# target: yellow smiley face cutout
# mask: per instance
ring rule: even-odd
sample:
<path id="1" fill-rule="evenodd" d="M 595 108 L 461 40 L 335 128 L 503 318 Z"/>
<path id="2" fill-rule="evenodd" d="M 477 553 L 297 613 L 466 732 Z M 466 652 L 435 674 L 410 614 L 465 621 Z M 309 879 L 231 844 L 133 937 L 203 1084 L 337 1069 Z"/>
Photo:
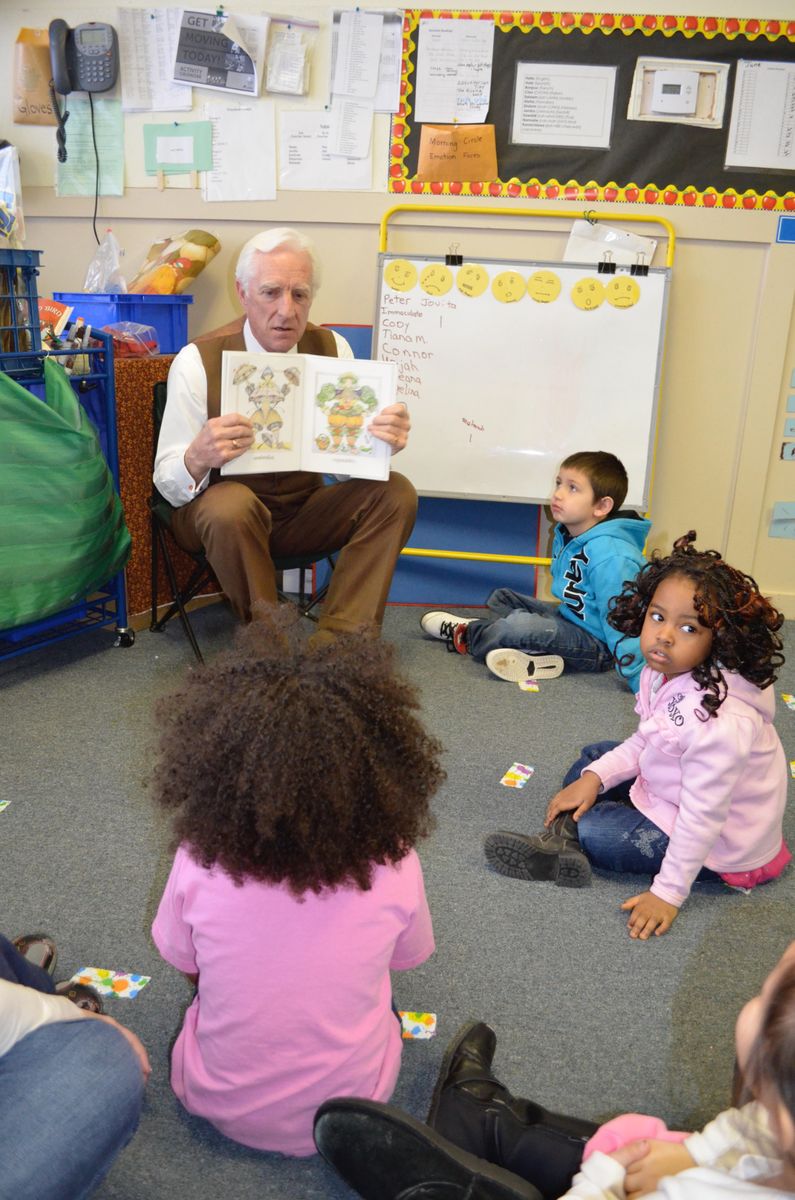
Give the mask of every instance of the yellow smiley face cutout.
<path id="1" fill-rule="evenodd" d="M 420 276 L 420 285 L 423 291 L 432 296 L 441 296 L 450 291 L 453 283 L 452 272 L 445 266 L 441 264 L 430 264 L 423 269 Z"/>
<path id="2" fill-rule="evenodd" d="M 483 266 L 475 264 L 465 264 L 457 271 L 456 283 L 459 290 L 463 295 L 472 298 L 481 296 L 487 288 L 489 280 L 488 272 Z"/>
<path id="3" fill-rule="evenodd" d="M 400 292 L 406 292 L 412 290 L 417 284 L 417 271 L 414 265 L 407 260 L 395 259 L 388 263 L 384 272 L 384 278 L 391 289 Z"/>
<path id="4" fill-rule="evenodd" d="M 492 283 L 492 293 L 497 300 L 503 303 L 513 303 L 521 299 L 526 293 L 526 287 L 524 279 L 518 272 L 507 270 L 497 275 Z"/>
<path id="5" fill-rule="evenodd" d="M 600 307 L 605 299 L 605 289 L 603 285 L 597 278 L 587 277 L 580 280 L 572 287 L 571 298 L 576 307 L 584 311 L 591 311 Z"/>
<path id="6" fill-rule="evenodd" d="M 640 288 L 636 279 L 630 276 L 621 275 L 614 277 L 606 287 L 606 300 L 614 307 L 620 309 L 627 309 L 637 304 L 640 298 Z"/>
<path id="7" fill-rule="evenodd" d="M 533 300 L 539 303 L 551 303 L 557 299 L 561 291 L 561 280 L 553 271 L 543 270 L 534 273 L 528 280 L 527 289 L 528 293 Z"/>

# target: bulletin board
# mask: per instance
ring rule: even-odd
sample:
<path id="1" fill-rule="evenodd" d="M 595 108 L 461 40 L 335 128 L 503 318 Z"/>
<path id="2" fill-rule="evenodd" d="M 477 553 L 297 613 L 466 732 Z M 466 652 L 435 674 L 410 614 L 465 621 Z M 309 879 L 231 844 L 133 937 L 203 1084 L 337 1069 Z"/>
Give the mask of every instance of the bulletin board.
<path id="1" fill-rule="evenodd" d="M 648 508 L 662 351 L 670 271 L 666 267 L 635 276 L 629 266 L 604 275 L 596 267 L 556 263 L 477 260 L 450 266 L 444 257 L 409 257 L 382 253 L 379 258 L 377 311 L 374 332 L 374 356 L 398 364 L 398 397 L 408 402 L 413 428 L 400 465 L 421 494 L 545 502 L 557 467 L 564 456 L 581 449 L 607 449 L 622 458 L 630 479 L 626 505 L 643 512 Z"/>
<path id="2" fill-rule="evenodd" d="M 795 21 L 731 18 L 526 11 L 522 12 L 424 10 L 406 10 L 404 18 L 401 107 L 392 124 L 389 191 L 406 194 L 481 195 L 778 211 L 795 211 L 795 177 L 792 172 L 726 168 L 724 164 L 730 116 L 738 63 L 745 60 L 795 63 Z M 412 120 L 420 18 L 443 17 L 494 21 L 495 31 L 490 103 L 485 123 L 494 124 L 499 178 L 493 180 L 428 182 L 416 178 L 421 126 Z M 528 62 L 617 67 L 613 125 L 609 149 L 512 144 L 510 128 L 517 63 Z M 722 128 L 626 119 L 637 58 L 646 56 L 677 60 L 699 60 L 729 65 L 724 117 Z"/>

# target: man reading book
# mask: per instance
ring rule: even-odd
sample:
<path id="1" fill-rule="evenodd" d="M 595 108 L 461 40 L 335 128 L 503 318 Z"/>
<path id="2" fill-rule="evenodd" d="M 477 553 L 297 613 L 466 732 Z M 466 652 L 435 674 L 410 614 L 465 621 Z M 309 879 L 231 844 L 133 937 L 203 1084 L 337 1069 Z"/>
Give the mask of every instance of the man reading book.
<path id="1" fill-rule="evenodd" d="M 416 512 L 416 492 L 407 478 L 393 472 L 385 482 L 349 478 L 325 486 L 321 475 L 304 471 L 219 476 L 220 468 L 245 453 L 255 438 L 251 420 L 240 413 L 220 413 L 223 351 L 297 352 L 353 359 L 351 348 L 341 336 L 308 323 L 310 305 L 319 285 L 319 268 L 313 244 L 295 229 L 276 228 L 252 237 L 241 250 L 236 269 L 236 286 L 245 316 L 190 343 L 177 354 L 168 376 L 168 396 L 157 449 L 154 477 L 156 488 L 176 508 L 172 528 L 178 543 L 191 552 L 202 548 L 237 616 L 248 621 L 255 600 L 277 600 L 273 559 L 340 551 L 318 627 L 322 636 L 350 630 L 365 622 L 380 626 L 395 563 L 412 530 Z M 394 455 L 406 445 L 410 424 L 406 406 L 400 403 L 387 406 L 368 423 L 370 434 L 386 442 Z"/>

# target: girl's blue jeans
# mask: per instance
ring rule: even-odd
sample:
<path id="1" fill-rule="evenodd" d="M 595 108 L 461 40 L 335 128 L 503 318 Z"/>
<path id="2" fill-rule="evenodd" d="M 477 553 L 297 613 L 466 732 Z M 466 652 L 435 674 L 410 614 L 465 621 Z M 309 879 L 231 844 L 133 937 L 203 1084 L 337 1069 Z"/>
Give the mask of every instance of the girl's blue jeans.
<path id="1" fill-rule="evenodd" d="M 43 1025 L 16 1042 L 0 1059 L 0 1200 L 77 1200 L 92 1193 L 138 1125 L 144 1089 L 143 1073 L 132 1049 L 120 1033 L 102 1020 L 86 1018 Z M 51 994 L 53 983 L 45 971 L 26 962 L 9 940 L 0 936 L 0 978 Z"/>
<path id="2" fill-rule="evenodd" d="M 470 655 L 481 663 L 491 650 L 512 648 L 531 655 L 556 654 L 562 657 L 569 671 L 599 672 L 609 669 L 614 659 L 606 645 L 582 627 L 560 615 L 558 605 L 536 599 L 501 587 L 489 596 L 487 604 L 492 616 L 471 621 L 467 628 L 467 643 Z"/>
<path id="3" fill-rule="evenodd" d="M 625 873 L 656 874 L 660 868 L 669 843 L 669 837 L 632 805 L 629 794 L 633 780 L 627 780 L 600 794 L 595 805 L 578 820 L 577 825 L 580 844 L 592 865 L 605 870 Z M 566 786 L 579 778 L 583 769 L 619 744 L 609 740 L 588 745 L 566 774 L 562 786 Z M 696 879 L 702 880 L 717 879 L 717 874 L 703 867 Z"/>

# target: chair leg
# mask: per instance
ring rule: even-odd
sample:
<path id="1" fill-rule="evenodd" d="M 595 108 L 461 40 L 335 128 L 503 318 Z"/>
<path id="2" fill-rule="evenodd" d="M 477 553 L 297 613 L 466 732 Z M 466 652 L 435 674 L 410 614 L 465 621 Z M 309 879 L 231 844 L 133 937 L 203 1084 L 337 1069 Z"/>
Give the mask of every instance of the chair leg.
<path id="1" fill-rule="evenodd" d="M 204 660 L 189 619 L 173 566 L 164 543 L 165 533 L 158 527 L 157 536 L 174 601 L 164 616 L 150 624 L 150 629 L 154 632 L 160 632 L 171 618 L 178 612 L 186 635 L 198 662 L 203 664 Z M 205 571 L 202 564 L 196 566 L 185 589 L 185 593 L 189 598 Z M 156 616 L 156 604 L 153 610 Z"/>
<path id="2" fill-rule="evenodd" d="M 329 589 L 330 582 L 308 597 L 305 596 L 302 588 L 300 609 L 303 615 L 316 623 L 319 619 L 312 610 L 317 606 L 322 603 Z M 331 572 L 333 572 L 335 564 L 333 559 L 328 555 L 326 561 L 329 566 Z"/>

